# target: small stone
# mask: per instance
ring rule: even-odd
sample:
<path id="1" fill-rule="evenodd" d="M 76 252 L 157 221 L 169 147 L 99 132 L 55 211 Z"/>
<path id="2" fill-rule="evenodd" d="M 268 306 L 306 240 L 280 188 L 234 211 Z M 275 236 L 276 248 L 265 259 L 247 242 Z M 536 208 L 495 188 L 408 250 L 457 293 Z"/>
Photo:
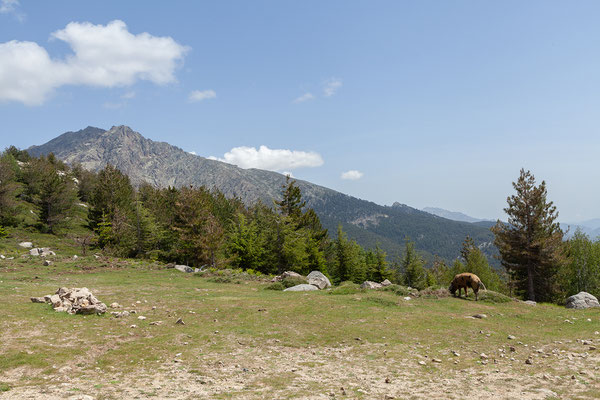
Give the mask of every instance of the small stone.
<path id="1" fill-rule="evenodd" d="M 508 335 L 508 337 L 506 337 L 510 340 L 514 340 L 517 338 L 513 335 Z"/>
<path id="2" fill-rule="evenodd" d="M 355 340 L 357 341 L 361 341 L 363 340 L 359 337 L 356 337 Z"/>
<path id="3" fill-rule="evenodd" d="M 185 322 L 181 319 L 183 318 L 178 318 L 176 322 L 175 323 L 175 324 L 184 325 L 185 325 Z"/>
<path id="4" fill-rule="evenodd" d="M 49 266 L 53 263 L 52 262 L 48 260 L 44 260 L 43 265 L 45 266 Z"/>
<path id="5" fill-rule="evenodd" d="M 110 304 L 110 308 L 121 308 L 121 305 L 118 303 L 114 302 Z"/>
<path id="6" fill-rule="evenodd" d="M 452 354 L 457 357 L 460 357 L 460 353 L 456 352 L 457 351 L 452 351 Z"/>
<path id="7" fill-rule="evenodd" d="M 74 260 L 77 260 L 78 258 L 77 254 L 76 256 L 75 254 L 73 257 Z"/>
<path id="8" fill-rule="evenodd" d="M 598 349 L 594 346 L 589 346 L 589 350 L 591 350 L 592 351 Z"/>
<path id="9" fill-rule="evenodd" d="M 129 327 L 131 328 L 137 328 L 137 325 L 134 324 Z"/>
<path id="10" fill-rule="evenodd" d="M 532 365 L 533 363 L 533 362 L 531 358 L 527 358 L 529 359 L 526 359 L 525 363 L 529 365 Z"/>
<path id="11" fill-rule="evenodd" d="M 443 360 L 436 358 L 434 358 L 433 357 L 432 362 L 437 363 L 441 363 L 442 361 Z"/>
<path id="12" fill-rule="evenodd" d="M 510 346 L 509 349 L 511 352 L 516 352 L 516 348 L 514 346 Z"/>
<path id="13" fill-rule="evenodd" d="M 147 318 L 144 316 L 138 316 L 138 320 L 144 320 Z"/>
<path id="14" fill-rule="evenodd" d="M 481 353 L 480 356 L 481 359 L 487 359 L 489 358 L 485 353 Z"/>
<path id="15" fill-rule="evenodd" d="M 153 305 L 152 310 L 156 310 L 157 308 L 158 307 L 154 306 Z"/>
<path id="16" fill-rule="evenodd" d="M 154 321 L 149 324 L 150 325 L 155 326 L 160 325 L 164 322 L 162 321 Z"/>
<path id="17" fill-rule="evenodd" d="M 391 383 L 391 381 L 389 377 L 386 377 L 385 382 L 387 384 Z"/>
<path id="18" fill-rule="evenodd" d="M 418 364 L 422 365 L 426 365 L 425 361 L 420 360 L 419 362 L 418 360 Z"/>
<path id="19" fill-rule="evenodd" d="M 472 318 L 482 319 L 487 318 L 487 315 L 485 314 L 476 314 L 472 316 L 474 317 Z"/>

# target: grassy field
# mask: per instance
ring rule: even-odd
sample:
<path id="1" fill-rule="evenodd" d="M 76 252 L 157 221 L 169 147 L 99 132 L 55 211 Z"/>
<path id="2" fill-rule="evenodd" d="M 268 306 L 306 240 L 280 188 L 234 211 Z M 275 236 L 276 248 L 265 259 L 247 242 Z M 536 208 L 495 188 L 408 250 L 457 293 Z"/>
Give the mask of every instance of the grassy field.
<path id="1" fill-rule="evenodd" d="M 531 399 L 591 399 L 600 397 L 600 326 L 600 309 L 579 311 L 553 305 L 530 306 L 516 301 L 498 303 L 451 298 L 413 298 L 409 300 L 391 292 L 349 290 L 345 291 L 289 292 L 265 290 L 269 282 L 240 280 L 236 283 L 215 283 L 214 279 L 185 274 L 150 262 L 89 257 L 71 258 L 79 250 L 67 239 L 59 243 L 41 235 L 37 237 L 16 237 L 0 240 L 0 253 L 15 260 L 0 260 L 0 398 L 97 399 L 150 398 L 194 399 L 199 398 L 234 399 L 285 398 L 420 399 L 508 398 Z M 49 305 L 31 303 L 29 298 L 53 293 L 60 287 L 88 287 L 104 304 L 119 303 L 124 309 L 137 311 L 128 317 L 66 315 L 54 312 Z M 22 255 L 28 252 L 15 244 L 26 239 L 57 249 L 52 266 L 44 267 L 41 259 Z M 472 318 L 476 314 L 485 314 L 486 318 Z M 179 317 L 186 325 L 174 324 Z"/>

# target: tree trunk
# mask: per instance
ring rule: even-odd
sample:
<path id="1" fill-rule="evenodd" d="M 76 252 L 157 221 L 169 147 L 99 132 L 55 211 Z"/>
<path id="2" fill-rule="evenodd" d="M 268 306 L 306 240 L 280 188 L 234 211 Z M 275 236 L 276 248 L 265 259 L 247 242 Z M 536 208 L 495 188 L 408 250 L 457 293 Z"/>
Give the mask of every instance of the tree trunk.
<path id="1" fill-rule="evenodd" d="M 533 276 L 533 268 L 530 264 L 527 268 L 528 278 L 528 300 L 535 301 L 534 281 Z"/>

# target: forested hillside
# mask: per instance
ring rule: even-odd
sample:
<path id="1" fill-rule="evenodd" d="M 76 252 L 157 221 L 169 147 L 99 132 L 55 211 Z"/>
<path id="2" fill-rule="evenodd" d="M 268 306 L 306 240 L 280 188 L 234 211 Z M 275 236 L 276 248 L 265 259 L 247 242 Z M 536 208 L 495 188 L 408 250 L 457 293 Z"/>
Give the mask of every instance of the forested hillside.
<path id="1" fill-rule="evenodd" d="M 169 187 L 202 186 L 220 191 L 228 198 L 238 197 L 248 206 L 260 200 L 269 207 L 280 194 L 280 188 L 285 182 L 285 176 L 274 172 L 255 169 L 242 169 L 232 165 L 194 155 L 166 143 L 149 140 L 127 126 L 116 126 L 107 131 L 97 128 L 89 127 L 77 132 L 68 132 L 40 146 L 33 146 L 27 150 L 33 156 L 53 154 L 70 165 L 77 164 L 88 170 L 98 172 L 108 164 L 114 165 L 128 176 L 136 187 L 144 181 L 159 188 Z M 396 206 L 388 207 L 355 198 L 299 179 L 297 183 L 308 206 L 314 209 L 331 234 L 340 222 L 350 237 L 366 248 L 373 248 L 377 244 L 391 256 L 402 255 L 405 238 L 415 241 L 415 245 L 431 262 L 435 255 L 451 261 L 458 256 L 465 236 L 471 236 L 489 258 L 496 252 L 491 244 L 494 238 L 488 228 L 441 218 L 407 206 Z"/>

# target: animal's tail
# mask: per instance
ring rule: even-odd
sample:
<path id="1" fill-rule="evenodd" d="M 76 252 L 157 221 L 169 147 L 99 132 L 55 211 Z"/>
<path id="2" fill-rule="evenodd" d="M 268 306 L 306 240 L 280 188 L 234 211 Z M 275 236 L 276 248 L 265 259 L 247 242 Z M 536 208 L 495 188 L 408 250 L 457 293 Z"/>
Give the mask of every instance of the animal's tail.
<path id="1" fill-rule="evenodd" d="M 487 289 L 482 281 L 480 281 L 480 285 L 483 289 L 484 290 L 488 291 L 487 290 Z"/>

